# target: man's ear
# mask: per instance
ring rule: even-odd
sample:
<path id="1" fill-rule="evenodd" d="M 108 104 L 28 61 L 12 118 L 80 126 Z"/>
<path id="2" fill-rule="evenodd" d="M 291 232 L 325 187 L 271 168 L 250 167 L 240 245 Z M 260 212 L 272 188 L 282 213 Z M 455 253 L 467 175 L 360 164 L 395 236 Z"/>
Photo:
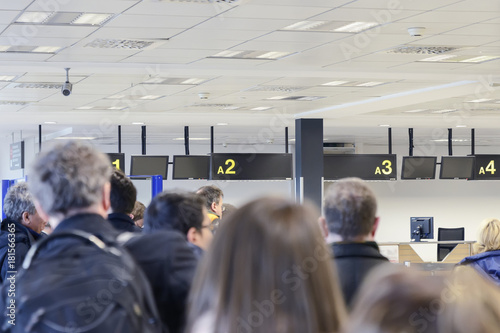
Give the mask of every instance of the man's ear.
<path id="1" fill-rule="evenodd" d="M 187 241 L 191 243 L 195 244 L 198 238 L 198 234 L 196 228 L 192 227 L 188 230 L 187 235 Z"/>
<path id="2" fill-rule="evenodd" d="M 21 218 L 22 221 L 21 221 L 23 225 L 29 225 L 31 222 L 29 218 L 29 213 L 25 211 L 25 212 L 22 213 Z"/>
<path id="3" fill-rule="evenodd" d="M 216 202 L 212 202 L 211 206 L 210 207 L 212 212 L 215 212 L 216 210 L 217 203 Z"/>
<path id="4" fill-rule="evenodd" d="M 110 194 L 111 186 L 110 182 L 106 182 L 104 186 L 103 187 L 102 192 L 101 205 L 104 210 L 104 212 L 109 212 L 107 211 L 111 208 L 110 201 Z"/>
<path id="5" fill-rule="evenodd" d="M 371 231 L 370 234 L 373 238 L 374 237 L 376 232 L 378 228 L 379 222 L 379 217 L 376 217 Z"/>
<path id="6" fill-rule="evenodd" d="M 326 220 L 322 215 L 318 220 L 322 233 L 324 238 L 328 237 L 329 233 L 328 228 L 326 222 Z"/>
<path id="7" fill-rule="evenodd" d="M 49 216 L 41 206 L 39 202 L 36 200 L 34 200 L 35 207 L 38 214 L 44 222 L 45 221 L 49 221 Z"/>

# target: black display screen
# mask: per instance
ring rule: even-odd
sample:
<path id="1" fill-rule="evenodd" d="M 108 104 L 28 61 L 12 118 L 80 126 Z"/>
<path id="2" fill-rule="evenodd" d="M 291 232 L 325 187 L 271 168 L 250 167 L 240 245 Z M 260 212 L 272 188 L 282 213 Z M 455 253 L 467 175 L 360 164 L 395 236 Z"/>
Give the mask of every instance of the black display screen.
<path id="1" fill-rule="evenodd" d="M 437 157 L 433 156 L 418 157 L 412 156 L 404 156 L 403 161 L 402 174 L 401 179 L 435 179 L 436 163 Z"/>
<path id="2" fill-rule="evenodd" d="M 474 179 L 474 166 L 475 158 L 471 156 L 462 156 L 458 157 L 448 156 L 443 156 L 441 160 L 440 173 L 440 179 Z"/>
<path id="3" fill-rule="evenodd" d="M 292 159 L 292 154 L 273 154 L 269 153 L 255 154 L 220 154 L 216 153 L 211 155 L 212 161 L 211 168 L 212 180 L 284 180 L 293 178 Z"/>
<path id="4" fill-rule="evenodd" d="M 500 165 L 500 155 L 475 155 L 475 180 L 500 180 L 500 168 L 498 171 L 497 169 Z"/>
<path id="5" fill-rule="evenodd" d="M 167 177 L 169 156 L 151 155 L 136 155 L 131 157 L 131 168 L 130 175 L 134 176 L 147 175 L 161 175 L 165 180 Z"/>
<path id="6" fill-rule="evenodd" d="M 200 156 L 188 155 L 186 156 L 173 156 L 173 179 L 209 179 L 210 169 L 210 156 Z"/>
<path id="7" fill-rule="evenodd" d="M 392 154 L 355 154 L 351 155 L 324 155 L 324 180 L 334 180 L 349 177 L 358 177 L 365 180 L 395 180 L 397 176 L 397 162 L 396 155 Z"/>

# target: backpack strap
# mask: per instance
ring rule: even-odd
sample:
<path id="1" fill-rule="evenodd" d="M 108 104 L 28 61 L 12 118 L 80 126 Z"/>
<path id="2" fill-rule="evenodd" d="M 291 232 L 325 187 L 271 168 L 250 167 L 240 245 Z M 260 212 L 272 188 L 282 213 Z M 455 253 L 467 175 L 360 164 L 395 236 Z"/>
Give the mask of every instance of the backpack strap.
<path id="1" fill-rule="evenodd" d="M 88 243 L 92 244 L 101 249 L 107 252 L 112 252 L 104 242 L 94 235 L 80 230 L 70 230 L 66 231 L 60 232 L 52 234 L 48 237 L 42 239 L 37 242 L 31 247 L 26 256 L 22 266 L 24 270 L 28 269 L 30 267 L 33 260 L 40 250 L 55 239 L 64 238 L 76 238 L 84 241 Z"/>

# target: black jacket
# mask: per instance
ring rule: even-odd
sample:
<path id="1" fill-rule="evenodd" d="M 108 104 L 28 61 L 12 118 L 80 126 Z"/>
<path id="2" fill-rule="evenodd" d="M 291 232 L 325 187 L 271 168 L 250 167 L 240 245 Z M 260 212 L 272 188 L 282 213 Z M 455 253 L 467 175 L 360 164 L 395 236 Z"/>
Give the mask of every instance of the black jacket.
<path id="1" fill-rule="evenodd" d="M 341 288 L 343 292 L 346 304 L 350 308 L 358 289 L 370 271 L 376 266 L 389 262 L 388 259 L 380 254 L 378 246 L 375 242 L 340 242 L 331 244 L 332 246 L 335 266 L 336 265 L 340 281 Z"/>
<path id="2" fill-rule="evenodd" d="M 0 229 L 0 263 L 1 267 L 0 274 L 0 285 L 4 280 L 8 271 L 18 271 L 21 267 L 23 261 L 29 249 L 36 240 L 41 237 L 35 233 L 30 233 L 27 227 L 16 221 L 7 218 L 2 221 Z M 14 265 L 9 267 L 8 254 L 15 254 Z M 9 248 L 9 244 L 13 241 L 14 246 Z M 8 236 L 13 232 L 14 236 Z"/>
<path id="3" fill-rule="evenodd" d="M 157 230 L 152 233 L 142 234 L 126 242 L 125 246 L 141 267 L 149 280 L 162 321 L 168 327 L 170 332 L 174 333 L 183 331 L 185 320 L 186 300 L 194 275 L 198 261 L 183 235 L 177 231 L 163 230 Z"/>
<path id="4" fill-rule="evenodd" d="M 123 232 L 142 232 L 141 228 L 135 225 L 134 221 L 127 215 L 122 213 L 110 213 L 112 214 L 108 214 L 108 220 L 113 227 L 117 230 Z"/>

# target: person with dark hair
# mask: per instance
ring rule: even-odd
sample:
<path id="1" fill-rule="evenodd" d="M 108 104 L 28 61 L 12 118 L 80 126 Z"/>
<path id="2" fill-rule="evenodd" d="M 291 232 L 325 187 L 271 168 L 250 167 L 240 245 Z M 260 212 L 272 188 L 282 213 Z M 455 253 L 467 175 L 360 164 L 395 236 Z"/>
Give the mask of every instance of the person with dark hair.
<path id="1" fill-rule="evenodd" d="M 222 217 L 223 211 L 223 198 L 224 196 L 222 190 L 217 187 L 213 185 L 207 185 L 209 186 L 204 186 L 198 189 L 196 193 L 198 195 L 204 200 L 208 213 L 209 218 L 213 225 L 214 231 L 218 226 Z"/>
<path id="2" fill-rule="evenodd" d="M 136 232 L 142 231 L 142 229 L 135 225 L 134 221 L 132 219 L 132 214 L 136 200 L 137 195 L 137 191 L 131 180 L 119 169 L 114 169 L 110 179 L 111 186 L 110 197 L 110 209 L 108 213 L 108 220 L 113 227 L 119 231 Z"/>
<path id="3" fill-rule="evenodd" d="M 134 209 L 131 214 L 135 225 L 142 229 L 144 225 L 144 213 L 146 208 L 144 204 L 140 201 L 136 201 L 134 207 Z"/>
<path id="4" fill-rule="evenodd" d="M 4 199 L 3 208 L 6 218 L 2 221 L 0 229 L 0 284 L 4 281 L 8 271 L 14 272 L 20 269 L 22 263 L 29 249 L 38 239 L 42 237 L 41 233 L 47 223 L 46 220 L 42 219 L 36 210 L 32 195 L 29 191 L 27 183 L 24 182 L 10 187 Z"/>
<path id="5" fill-rule="evenodd" d="M 217 333 L 221 332 L 270 333 L 340 332 L 345 319 L 345 311 L 340 290 L 336 278 L 335 269 L 331 262 L 329 249 L 322 239 L 316 218 L 316 212 L 311 206 L 302 206 L 281 198 L 262 198 L 244 205 L 231 215 L 221 226 L 215 236 L 215 240 L 198 269 L 189 298 L 189 313 L 186 333 Z"/>
<path id="6" fill-rule="evenodd" d="M 329 186 L 326 194 L 324 204 L 324 216 L 320 218 L 325 237 L 330 241 L 334 241 L 332 245 L 334 261 L 338 268 L 341 286 L 347 306 L 350 307 L 353 299 L 360 285 L 371 270 L 381 264 L 388 263 L 388 259 L 380 254 L 378 246 L 374 240 L 379 220 L 376 215 L 377 205 L 375 195 L 367 185 L 359 178 L 345 178 Z"/>
<path id="7" fill-rule="evenodd" d="M 208 229 L 210 222 L 203 201 L 195 195 L 190 193 L 162 192 L 153 198 L 145 211 L 144 220 L 144 227 L 142 235 L 134 238 L 125 244 L 126 248 L 130 251 L 149 279 L 162 320 L 172 333 L 182 333 L 185 322 L 185 311 L 187 297 L 200 256 L 208 246 L 213 235 Z"/>
<path id="8" fill-rule="evenodd" d="M 189 243 L 198 258 L 206 251 L 212 240 L 213 236 L 211 229 L 212 225 L 208 216 L 203 200 L 198 196 L 190 193 L 170 192 L 162 192 L 153 199 L 145 212 L 144 221 L 144 231 L 150 233 L 159 230 L 174 230 L 180 232 L 186 239 Z"/>

